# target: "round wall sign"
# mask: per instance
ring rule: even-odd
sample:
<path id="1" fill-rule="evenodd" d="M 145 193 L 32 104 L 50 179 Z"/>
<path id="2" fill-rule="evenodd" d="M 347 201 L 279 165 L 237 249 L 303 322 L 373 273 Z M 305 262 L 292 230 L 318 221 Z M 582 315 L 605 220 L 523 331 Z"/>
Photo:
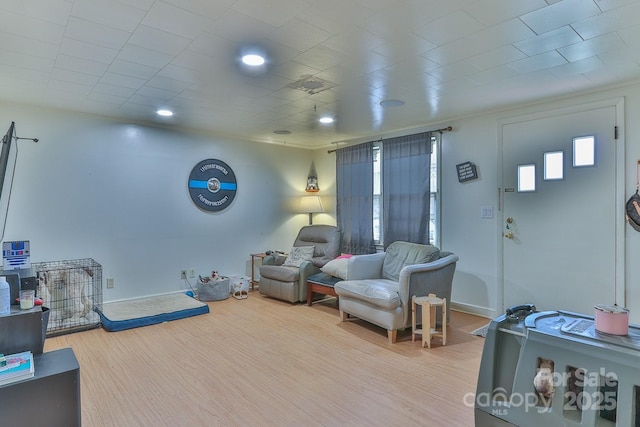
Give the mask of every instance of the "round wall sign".
<path id="1" fill-rule="evenodd" d="M 193 168 L 190 174 L 188 186 L 190 195 L 195 205 L 204 210 L 217 212 L 222 210 L 229 206 L 235 196 L 237 189 L 236 177 L 233 171 L 225 162 L 215 159 L 208 159 L 200 162 Z"/>

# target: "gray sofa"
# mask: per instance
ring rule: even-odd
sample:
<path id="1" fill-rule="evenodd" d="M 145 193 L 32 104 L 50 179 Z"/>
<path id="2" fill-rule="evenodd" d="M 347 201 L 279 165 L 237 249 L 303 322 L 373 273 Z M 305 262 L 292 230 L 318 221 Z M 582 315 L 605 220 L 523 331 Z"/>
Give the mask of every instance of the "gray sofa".
<path id="1" fill-rule="evenodd" d="M 397 335 L 397 329 L 411 328 L 411 296 L 425 296 L 432 293 L 441 298 L 445 298 L 450 302 L 452 282 L 458 256 L 448 252 L 441 252 L 437 247 L 406 242 L 394 242 L 387 248 L 386 252 L 354 256 L 349 259 L 347 279 L 335 284 L 334 289 L 339 298 L 340 319 L 345 322 L 350 315 L 387 329 L 389 342 L 395 343 Z M 449 320 L 449 304 L 447 304 L 447 324 Z M 421 319 L 421 313 L 417 312 L 417 319 Z"/>
<path id="2" fill-rule="evenodd" d="M 260 279 L 259 290 L 260 294 L 294 303 L 307 300 L 307 277 L 320 272 L 320 268 L 340 254 L 340 233 L 337 227 L 329 225 L 308 225 L 301 229 L 293 244 L 294 247 L 314 246 L 313 256 L 310 261 L 305 261 L 298 267 L 282 266 L 287 256 L 277 255 L 271 255 L 264 258 L 263 264 L 260 268 Z"/>

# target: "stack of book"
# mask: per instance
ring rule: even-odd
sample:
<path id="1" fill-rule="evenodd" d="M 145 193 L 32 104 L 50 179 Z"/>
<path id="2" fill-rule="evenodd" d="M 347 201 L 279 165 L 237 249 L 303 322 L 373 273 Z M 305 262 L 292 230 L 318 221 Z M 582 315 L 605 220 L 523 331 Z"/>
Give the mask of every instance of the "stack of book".
<path id="1" fill-rule="evenodd" d="M 4 356 L 0 355 L 0 386 L 31 378 L 34 376 L 34 368 L 33 355 L 31 351 L 26 351 L 20 353 Z"/>

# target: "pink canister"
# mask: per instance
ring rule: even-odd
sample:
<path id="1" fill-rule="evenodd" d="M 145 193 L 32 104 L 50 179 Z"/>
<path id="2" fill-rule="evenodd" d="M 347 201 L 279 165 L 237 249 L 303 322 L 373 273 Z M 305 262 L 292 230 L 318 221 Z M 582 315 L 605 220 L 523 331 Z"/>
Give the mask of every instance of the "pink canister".
<path id="1" fill-rule="evenodd" d="M 597 331 L 614 335 L 627 335 L 629 326 L 629 310 L 615 305 L 609 305 L 599 304 L 594 306 L 595 312 L 595 327 Z"/>

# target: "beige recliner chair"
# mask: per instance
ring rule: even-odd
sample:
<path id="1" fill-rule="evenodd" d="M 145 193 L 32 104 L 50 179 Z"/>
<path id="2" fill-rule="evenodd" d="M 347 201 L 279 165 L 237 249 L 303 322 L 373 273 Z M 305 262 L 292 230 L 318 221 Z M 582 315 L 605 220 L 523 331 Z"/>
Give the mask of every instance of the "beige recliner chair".
<path id="1" fill-rule="evenodd" d="M 313 255 L 310 260 L 302 262 L 299 267 L 281 265 L 287 260 L 284 255 L 270 255 L 264 258 L 260 271 L 259 292 L 263 295 L 295 303 L 307 300 L 307 277 L 320 272 L 320 268 L 340 254 L 340 233 L 337 227 L 329 225 L 309 225 L 302 228 L 294 242 L 293 247 L 303 247 L 314 246 Z"/>
<path id="2" fill-rule="evenodd" d="M 445 298 L 450 302 L 452 282 L 458 256 L 448 252 L 441 252 L 437 247 L 397 241 L 391 244 L 385 252 L 366 255 L 358 255 L 350 258 L 348 264 L 347 280 L 336 283 L 334 289 L 339 298 L 339 305 L 341 320 L 346 321 L 349 314 L 384 328 L 388 331 L 389 343 L 395 343 L 397 335 L 397 329 L 411 328 L 411 296 L 425 296 L 432 293 L 441 298 Z M 446 317 L 448 324 L 449 314 L 448 303 Z M 421 319 L 421 310 L 416 317 Z"/>

